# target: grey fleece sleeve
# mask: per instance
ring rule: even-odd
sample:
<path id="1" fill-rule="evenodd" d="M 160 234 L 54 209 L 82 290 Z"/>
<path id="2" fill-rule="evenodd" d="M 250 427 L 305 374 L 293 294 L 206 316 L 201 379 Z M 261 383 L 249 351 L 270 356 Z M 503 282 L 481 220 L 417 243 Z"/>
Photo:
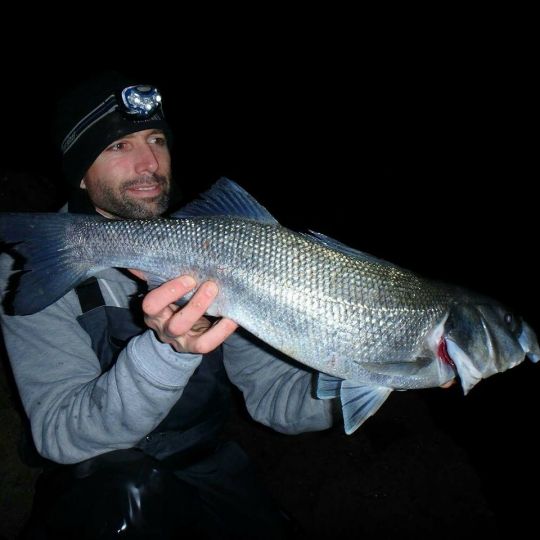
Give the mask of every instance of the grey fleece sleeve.
<path id="1" fill-rule="evenodd" d="M 20 395 L 31 424 L 36 447 L 43 456 L 59 463 L 75 463 L 108 451 L 131 447 L 159 424 L 182 394 L 184 387 L 203 357 L 197 355 L 176 353 L 170 346 L 157 341 L 150 329 L 132 339 L 121 353 L 116 363 L 108 372 L 101 374 L 99 362 L 91 347 L 90 338 L 79 325 L 73 311 L 77 301 L 69 302 L 69 294 L 41 312 L 24 317 L 2 315 L 3 334 Z"/>
<path id="2" fill-rule="evenodd" d="M 265 344 L 247 332 L 238 330 L 224 343 L 224 357 L 225 367 L 230 379 L 242 392 L 250 415 L 256 420 L 280 432 L 290 434 L 327 429 L 332 426 L 332 407 L 331 400 L 320 400 L 312 397 L 312 381 L 313 373 Z"/>

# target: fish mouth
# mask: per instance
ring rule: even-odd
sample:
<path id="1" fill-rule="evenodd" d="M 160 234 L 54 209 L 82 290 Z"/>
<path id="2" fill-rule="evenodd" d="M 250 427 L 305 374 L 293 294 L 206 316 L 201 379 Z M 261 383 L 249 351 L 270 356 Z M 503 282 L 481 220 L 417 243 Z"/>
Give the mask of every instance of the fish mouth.
<path id="1" fill-rule="evenodd" d="M 523 352 L 523 355 L 516 355 L 513 361 L 508 363 L 504 369 L 498 369 L 492 366 L 483 373 L 476 367 L 474 362 L 470 355 L 454 341 L 447 337 L 441 341 L 445 341 L 444 350 L 447 356 L 442 359 L 453 366 L 460 380 L 465 395 L 482 379 L 497 373 L 514 367 L 522 362 L 527 358 L 535 363 L 540 361 L 540 348 L 533 330 L 524 322 L 522 334 L 517 339 Z M 490 357 L 496 357 L 493 346 L 489 347 Z"/>
<path id="2" fill-rule="evenodd" d="M 534 363 L 540 362 L 540 348 L 535 334 L 531 327 L 527 323 L 523 321 L 522 324 L 522 330 L 520 336 L 518 337 L 518 341 L 521 347 L 529 360 L 530 360 Z"/>
<path id="3" fill-rule="evenodd" d="M 535 332 L 521 319 L 521 328 L 509 325 L 506 309 L 494 304 L 461 304 L 452 307 L 450 315 L 445 323 L 445 330 L 441 339 L 445 341 L 444 347 L 439 346 L 439 357 L 448 364 L 453 363 L 459 377 L 464 394 L 466 394 L 481 380 L 514 367 L 524 361 L 526 356 L 533 361 L 540 361 L 540 350 Z"/>

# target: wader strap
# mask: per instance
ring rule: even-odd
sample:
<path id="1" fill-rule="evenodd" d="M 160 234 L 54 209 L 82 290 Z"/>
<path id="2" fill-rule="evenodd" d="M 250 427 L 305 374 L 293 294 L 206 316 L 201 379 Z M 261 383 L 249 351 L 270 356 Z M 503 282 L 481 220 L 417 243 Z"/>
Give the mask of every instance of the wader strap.
<path id="1" fill-rule="evenodd" d="M 82 311 L 84 313 L 101 306 L 106 305 L 97 280 L 95 277 L 91 277 L 80 284 L 74 289 L 79 299 Z"/>

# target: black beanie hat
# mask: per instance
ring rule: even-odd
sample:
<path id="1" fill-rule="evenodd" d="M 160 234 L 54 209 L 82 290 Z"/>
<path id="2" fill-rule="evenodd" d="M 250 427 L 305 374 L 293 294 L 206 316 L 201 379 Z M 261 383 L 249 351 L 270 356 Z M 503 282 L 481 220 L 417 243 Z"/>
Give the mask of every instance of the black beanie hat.
<path id="1" fill-rule="evenodd" d="M 161 97 L 154 87 L 130 79 L 116 72 L 106 72 L 75 88 L 58 102 L 55 131 L 55 137 L 62 154 L 62 164 L 65 178 L 71 190 L 79 188 L 81 180 L 97 157 L 108 145 L 127 134 L 148 129 L 160 129 L 164 131 L 170 144 L 171 138 L 170 129 L 165 119 L 161 102 Z M 130 92 L 136 93 L 130 99 Z"/>

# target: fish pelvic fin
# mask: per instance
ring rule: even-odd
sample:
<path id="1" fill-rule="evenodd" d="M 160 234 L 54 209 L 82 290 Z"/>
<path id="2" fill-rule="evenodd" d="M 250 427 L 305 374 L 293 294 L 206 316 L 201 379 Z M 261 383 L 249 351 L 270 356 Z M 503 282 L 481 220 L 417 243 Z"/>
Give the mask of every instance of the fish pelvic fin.
<path id="1" fill-rule="evenodd" d="M 21 257 L 25 260 L 21 271 L 13 273 L 10 277 L 7 292 L 4 299 L 4 304 L 7 313 L 18 315 L 29 315 L 42 310 L 63 296 L 76 285 L 88 277 L 88 267 L 82 264 L 80 260 L 67 245 L 67 233 L 71 223 L 78 219 L 88 219 L 89 216 L 77 216 L 67 213 L 1 213 L 0 218 L 0 240 L 8 245 L 15 244 L 5 251 L 13 252 L 16 263 Z"/>
<path id="2" fill-rule="evenodd" d="M 340 392 L 345 429 L 346 434 L 350 435 L 357 429 L 370 417 L 377 412 L 377 411 L 392 392 L 391 388 L 356 383 L 353 381 L 344 380 L 342 384 Z"/>
<path id="3" fill-rule="evenodd" d="M 278 225 L 277 220 L 245 190 L 233 181 L 223 176 L 207 191 L 200 195 L 199 198 L 185 206 L 177 212 L 173 213 L 170 217 L 175 218 L 197 217 L 208 216 L 231 216 L 250 219 L 269 224 Z"/>
<path id="4" fill-rule="evenodd" d="M 390 388 L 366 384 L 360 384 L 353 381 L 340 379 L 324 373 L 317 373 L 315 396 L 320 399 L 331 399 L 340 397 L 344 422 L 345 432 L 349 435 L 355 431 L 370 417 L 377 412 L 393 390 Z"/>

